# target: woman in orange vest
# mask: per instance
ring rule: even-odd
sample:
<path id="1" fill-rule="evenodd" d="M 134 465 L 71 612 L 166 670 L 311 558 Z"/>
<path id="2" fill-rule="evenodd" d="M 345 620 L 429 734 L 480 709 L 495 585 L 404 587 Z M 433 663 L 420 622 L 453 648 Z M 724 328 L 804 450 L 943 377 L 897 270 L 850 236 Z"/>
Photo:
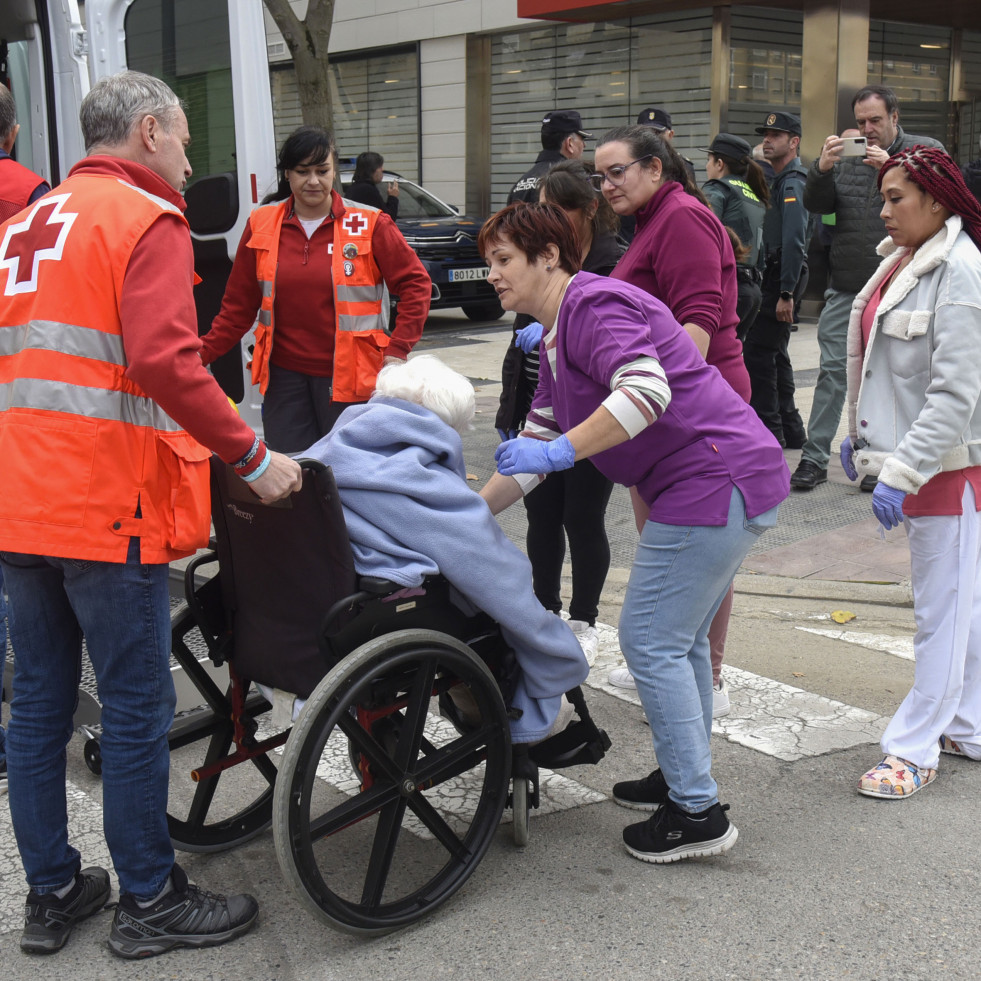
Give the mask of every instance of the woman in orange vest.
<path id="1" fill-rule="evenodd" d="M 391 219 L 376 209 L 344 200 L 332 188 L 335 176 L 335 148 L 332 135 L 317 127 L 300 127 L 285 141 L 279 156 L 280 185 L 274 201 L 253 211 L 237 252 L 220 311 L 203 340 L 202 357 L 205 365 L 230 350 L 255 323 L 256 337 L 250 371 L 263 396 L 263 422 L 266 444 L 283 452 L 300 452 L 328 433 L 346 405 L 366 402 L 373 391 L 376 374 L 386 360 L 404 360 L 422 333 L 430 302 L 432 280 Z M 388 334 L 385 287 L 400 300 L 397 326 Z"/>

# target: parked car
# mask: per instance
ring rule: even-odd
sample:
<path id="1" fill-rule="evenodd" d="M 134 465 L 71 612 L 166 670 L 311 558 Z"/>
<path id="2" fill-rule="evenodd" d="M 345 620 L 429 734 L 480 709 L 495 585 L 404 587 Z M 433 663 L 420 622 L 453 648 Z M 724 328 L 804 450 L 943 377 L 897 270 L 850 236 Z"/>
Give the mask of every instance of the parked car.
<path id="1" fill-rule="evenodd" d="M 432 309 L 461 308 L 470 320 L 495 320 L 504 314 L 494 290 L 487 281 L 488 269 L 476 247 L 476 239 L 483 223 L 482 219 L 459 214 L 456 210 L 416 183 L 395 173 L 386 171 L 378 188 L 384 198 L 388 184 L 396 180 L 399 185 L 399 203 L 397 225 L 426 268 L 432 280 Z M 346 169 L 342 166 L 340 177 L 345 192 L 353 181 L 353 169 Z"/>

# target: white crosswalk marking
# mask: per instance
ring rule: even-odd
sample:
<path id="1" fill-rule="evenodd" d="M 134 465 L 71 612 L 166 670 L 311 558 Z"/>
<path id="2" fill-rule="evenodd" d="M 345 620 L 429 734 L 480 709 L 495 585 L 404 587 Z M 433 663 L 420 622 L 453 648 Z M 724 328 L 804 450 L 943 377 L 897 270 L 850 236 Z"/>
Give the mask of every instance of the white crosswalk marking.
<path id="1" fill-rule="evenodd" d="M 797 627 L 802 631 L 853 644 L 869 649 L 884 652 L 908 660 L 915 660 L 912 638 L 903 638 L 885 634 L 869 633 L 858 631 L 839 630 L 804 627 Z"/>
<path id="2" fill-rule="evenodd" d="M 781 759 L 791 761 L 878 740 L 888 720 L 876 714 L 726 665 L 724 669 L 732 708 L 730 715 L 713 722 L 713 732 L 731 741 Z M 640 699 L 636 691 L 614 687 L 606 680 L 611 668 L 624 665 L 615 628 L 597 623 L 600 641 L 598 657 L 585 684 L 640 707 Z"/>

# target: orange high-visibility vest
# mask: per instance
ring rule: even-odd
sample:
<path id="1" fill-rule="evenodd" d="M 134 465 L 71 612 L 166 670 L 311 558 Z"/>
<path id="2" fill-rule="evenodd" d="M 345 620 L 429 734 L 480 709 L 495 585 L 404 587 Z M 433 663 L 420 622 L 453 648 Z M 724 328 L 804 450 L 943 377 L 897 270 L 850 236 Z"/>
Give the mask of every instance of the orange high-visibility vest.
<path id="1" fill-rule="evenodd" d="M 152 223 L 168 213 L 183 217 L 174 205 L 112 176 L 84 174 L 71 177 L 0 228 L 0 456 L 3 478 L 0 500 L 0 550 L 124 563 L 131 536 L 139 536 L 143 563 L 165 563 L 207 544 L 210 518 L 209 453 L 125 375 L 127 364 L 119 313 L 124 277 L 134 247 Z"/>
<path id="2" fill-rule="evenodd" d="M 332 386 L 332 400 L 339 402 L 358 402 L 370 398 L 389 342 L 383 309 L 385 291 L 383 277 L 372 255 L 372 235 L 380 210 L 345 200 L 345 213 L 334 222 L 331 266 L 336 323 Z M 256 272 L 262 294 L 251 367 L 252 381 L 265 394 L 269 377 L 269 364 L 274 338 L 274 308 L 278 254 L 281 226 L 288 214 L 288 200 L 258 208 L 250 216 L 251 236 L 246 244 L 256 252 Z"/>

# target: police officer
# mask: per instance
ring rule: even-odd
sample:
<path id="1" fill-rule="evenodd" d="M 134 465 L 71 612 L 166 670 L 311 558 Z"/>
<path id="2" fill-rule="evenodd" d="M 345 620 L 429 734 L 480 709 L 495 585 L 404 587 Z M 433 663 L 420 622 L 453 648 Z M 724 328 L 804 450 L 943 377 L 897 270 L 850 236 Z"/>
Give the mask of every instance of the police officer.
<path id="1" fill-rule="evenodd" d="M 674 132 L 670 114 L 660 107 L 648 107 L 639 113 L 637 119 L 637 125 L 649 126 L 668 143 L 673 145 Z M 697 183 L 696 171 L 693 162 L 686 157 L 682 156 L 693 184 Z"/>
<path id="2" fill-rule="evenodd" d="M 739 239 L 734 245 L 736 253 L 738 290 L 737 311 L 739 318 L 736 335 L 743 341 L 761 306 L 762 227 L 769 202 L 769 189 L 762 170 L 752 157 L 752 149 L 747 141 L 729 133 L 719 133 L 705 151 L 708 155 L 705 171 L 709 179 L 701 188 L 717 217 Z"/>
<path id="3" fill-rule="evenodd" d="M 806 255 L 810 217 L 803 204 L 803 190 L 807 174 L 798 156 L 801 133 L 800 119 L 789 113 L 777 111 L 768 114 L 763 125 L 755 130 L 763 137 L 763 152 L 775 175 L 770 187 L 771 206 L 763 222 L 763 246 L 765 257 L 760 311 L 744 342 L 744 358 L 752 386 L 751 405 L 782 446 L 800 449 L 806 437 L 803 421 L 795 404 L 793 373 L 788 350 L 790 334 L 798 315 L 800 301 L 806 287 L 808 277 Z"/>
<path id="4" fill-rule="evenodd" d="M 541 139 L 542 149 L 533 165 L 513 186 L 507 197 L 508 206 L 517 201 L 539 203 L 539 186 L 542 179 L 555 164 L 565 159 L 581 159 L 585 146 L 585 140 L 594 138 L 591 133 L 584 131 L 580 113 L 574 110 L 554 110 L 543 117 L 541 129 Z"/>

